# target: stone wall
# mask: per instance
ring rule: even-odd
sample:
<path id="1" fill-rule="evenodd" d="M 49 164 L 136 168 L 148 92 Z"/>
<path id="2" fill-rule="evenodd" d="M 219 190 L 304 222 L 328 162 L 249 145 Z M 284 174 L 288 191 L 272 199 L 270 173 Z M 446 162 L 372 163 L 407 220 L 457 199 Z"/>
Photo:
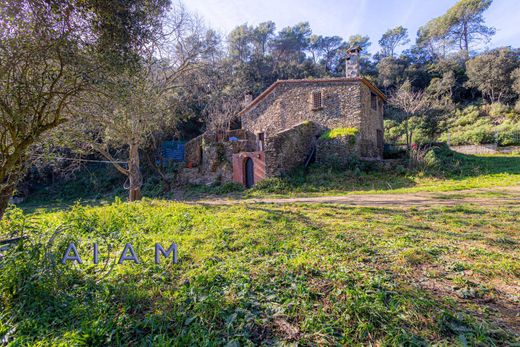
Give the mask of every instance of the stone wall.
<path id="1" fill-rule="evenodd" d="M 357 136 L 339 137 L 331 139 L 319 139 L 316 144 L 316 162 L 331 165 L 346 165 L 354 157 L 359 157 L 359 143 L 360 135 L 358 134 Z"/>
<path id="2" fill-rule="evenodd" d="M 185 153 L 184 157 L 187 164 L 191 167 L 196 167 L 200 165 L 202 157 L 201 154 L 202 144 L 206 134 L 203 134 L 197 137 L 196 137 L 189 141 L 185 145 Z"/>
<path id="3" fill-rule="evenodd" d="M 360 131 L 359 144 L 354 150 L 359 151 L 358 156 L 372 158 L 382 158 L 382 147 L 377 146 L 377 130 L 383 131 L 383 101 L 378 95 L 376 111 L 371 108 L 371 89 L 360 81 L 336 81 L 315 83 L 301 81 L 303 82 L 282 84 L 277 87 L 269 94 L 254 108 L 244 113 L 242 117 L 242 127 L 254 134 L 265 132 L 266 141 L 275 134 L 305 121 L 313 121 L 322 132 L 328 129 L 341 128 L 356 128 Z M 312 108 L 312 93 L 316 91 L 321 91 L 323 107 L 316 110 Z"/>
<path id="4" fill-rule="evenodd" d="M 256 148 L 256 139 L 255 135 L 242 129 L 224 132 L 219 134 L 210 132 L 206 132 L 191 140 L 185 144 L 185 160 L 188 166 L 193 167 L 206 166 L 204 167 L 211 166 L 211 162 L 215 157 L 215 152 L 219 146 L 223 148 L 219 153 L 224 155 L 227 161 L 231 163 L 233 154 L 243 151 L 254 151 Z M 236 141 L 230 141 L 231 136 L 239 139 Z"/>
<path id="5" fill-rule="evenodd" d="M 505 153 L 520 152 L 520 146 L 499 147 L 495 144 L 485 144 L 481 145 L 468 145 L 450 146 L 450 149 L 456 152 L 467 154 L 490 154 Z"/>
<path id="6" fill-rule="evenodd" d="M 377 96 L 376 110 L 373 109 L 371 103 L 371 90 L 365 85 L 361 83 L 361 94 L 362 116 L 363 121 L 361 122 L 361 126 L 358 128 L 360 132 L 359 143 L 359 149 L 361 157 L 374 158 L 382 158 L 383 154 L 383 148 L 378 148 L 377 143 L 377 130 L 384 132 L 383 113 L 384 115 L 384 105 L 380 97 Z"/>
<path id="7" fill-rule="evenodd" d="M 322 130 L 341 127 L 360 127 L 362 114 L 360 99 L 361 95 L 361 83 L 356 81 L 348 82 L 344 82 L 302 83 L 282 84 L 275 89 L 260 103 L 242 116 L 242 127 L 256 134 L 264 131 L 266 138 L 305 121 L 312 121 L 320 126 Z M 323 107 L 313 111 L 311 95 L 313 91 L 321 91 Z"/>
<path id="8" fill-rule="evenodd" d="M 244 130 L 235 130 L 216 134 L 207 132 L 187 142 L 185 146 L 185 158 L 187 167 L 180 172 L 178 180 L 181 184 L 189 183 L 198 184 L 209 184 L 217 181 L 224 182 L 228 182 L 232 181 L 233 175 L 232 167 L 233 155 L 240 152 L 254 151 L 256 148 L 256 139 L 254 135 Z M 238 141 L 230 141 L 230 137 L 237 137 Z"/>
<path id="9" fill-rule="evenodd" d="M 289 173 L 292 170 L 301 165 L 303 165 L 313 146 L 315 145 L 316 137 L 319 136 L 320 130 L 318 126 L 312 122 L 307 121 L 295 125 L 291 128 L 278 133 L 271 136 L 266 139 L 265 150 L 265 154 L 266 172 L 267 176 L 276 176 Z"/>

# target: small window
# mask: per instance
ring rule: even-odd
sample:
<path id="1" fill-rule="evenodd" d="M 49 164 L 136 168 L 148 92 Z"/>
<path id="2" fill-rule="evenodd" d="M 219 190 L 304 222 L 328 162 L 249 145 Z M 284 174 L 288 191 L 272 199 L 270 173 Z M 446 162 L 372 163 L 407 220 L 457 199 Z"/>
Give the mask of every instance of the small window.
<path id="1" fill-rule="evenodd" d="M 320 109 L 323 107 L 322 102 L 322 92 L 320 91 L 315 91 L 313 92 L 312 93 L 312 108 L 315 109 Z"/>
<path id="2" fill-rule="evenodd" d="M 262 151 L 264 150 L 265 140 L 265 133 L 262 132 L 257 134 L 257 143 L 258 151 Z"/>
<path id="3" fill-rule="evenodd" d="M 371 93 L 371 107 L 373 110 L 377 110 L 377 97 L 375 93 Z"/>

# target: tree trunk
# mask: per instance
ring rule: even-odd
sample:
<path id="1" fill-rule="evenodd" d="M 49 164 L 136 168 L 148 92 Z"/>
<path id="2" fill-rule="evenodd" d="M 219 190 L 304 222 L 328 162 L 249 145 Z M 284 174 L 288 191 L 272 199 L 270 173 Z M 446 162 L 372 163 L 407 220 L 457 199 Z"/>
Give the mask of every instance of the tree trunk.
<path id="1" fill-rule="evenodd" d="M 13 194 L 15 189 L 16 184 L 10 184 L 3 186 L 0 190 L 0 218 L 1 220 L 8 206 L 9 202 L 9 200 Z"/>
<path id="2" fill-rule="evenodd" d="M 465 23 L 463 25 L 463 46 L 465 59 L 468 60 L 469 58 L 469 40 L 468 25 L 469 24 Z"/>
<path id="3" fill-rule="evenodd" d="M 135 201 L 141 199 L 141 190 L 142 178 L 140 170 L 139 155 L 139 148 L 137 144 L 130 144 L 129 153 L 128 171 L 129 185 L 129 201 Z"/>
<path id="4" fill-rule="evenodd" d="M 409 128 L 409 123 L 408 118 L 406 118 L 405 123 L 406 140 L 407 150 L 409 153 L 411 145 L 410 141 L 411 141 L 410 137 Z"/>
<path id="5" fill-rule="evenodd" d="M 7 164 L 4 160 L 4 167 L 0 168 L 0 218 L 1 220 L 8 206 L 10 198 L 11 198 L 15 191 L 16 187 L 22 178 L 25 172 L 24 163 L 25 157 L 19 154 L 20 152 L 12 154 L 14 158 L 18 158 L 11 161 L 7 160 Z"/>

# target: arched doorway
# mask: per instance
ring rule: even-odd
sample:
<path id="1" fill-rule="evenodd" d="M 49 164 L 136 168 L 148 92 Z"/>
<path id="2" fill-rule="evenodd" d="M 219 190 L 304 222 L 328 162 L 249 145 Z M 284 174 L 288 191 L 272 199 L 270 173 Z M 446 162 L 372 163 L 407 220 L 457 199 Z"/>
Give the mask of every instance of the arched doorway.
<path id="1" fill-rule="evenodd" d="M 247 158 L 244 165 L 245 176 L 244 174 L 245 180 L 245 184 L 246 188 L 251 188 L 254 184 L 254 164 L 252 159 L 251 158 Z"/>

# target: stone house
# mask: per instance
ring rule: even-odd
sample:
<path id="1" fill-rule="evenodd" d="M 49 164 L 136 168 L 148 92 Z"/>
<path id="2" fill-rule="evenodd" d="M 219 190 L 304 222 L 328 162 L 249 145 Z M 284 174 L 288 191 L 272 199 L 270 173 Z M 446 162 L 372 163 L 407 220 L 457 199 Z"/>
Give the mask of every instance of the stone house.
<path id="1" fill-rule="evenodd" d="M 306 164 L 310 161 L 343 163 L 353 156 L 368 160 L 381 159 L 383 151 L 383 111 L 385 96 L 374 84 L 359 75 L 359 48 L 348 51 L 346 78 L 332 78 L 292 80 L 278 80 L 256 98 L 248 103 L 239 114 L 243 136 L 239 139 L 235 137 L 235 141 L 242 141 L 243 145 L 233 147 L 243 150 L 229 150 L 232 170 L 230 177 L 235 182 L 243 184 L 248 187 L 267 177 L 279 176 L 288 173 L 296 167 Z"/>

